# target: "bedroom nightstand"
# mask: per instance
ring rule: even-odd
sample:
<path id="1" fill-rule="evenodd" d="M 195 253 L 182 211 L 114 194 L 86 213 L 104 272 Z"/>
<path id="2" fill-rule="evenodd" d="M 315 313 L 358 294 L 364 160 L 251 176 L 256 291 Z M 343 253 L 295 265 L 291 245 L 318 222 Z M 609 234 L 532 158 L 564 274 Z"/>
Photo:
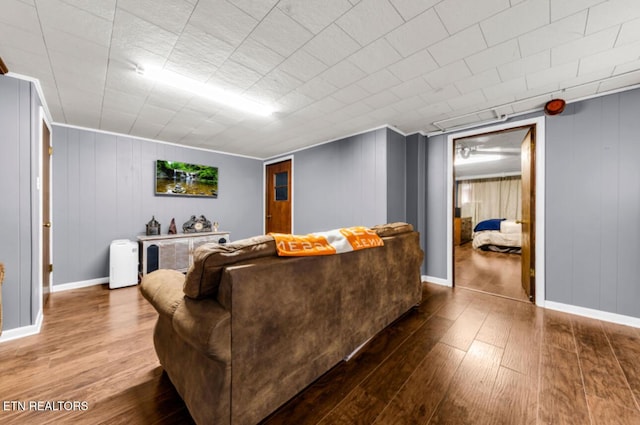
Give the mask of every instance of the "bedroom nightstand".
<path id="1" fill-rule="evenodd" d="M 454 246 L 461 245 L 468 242 L 472 240 L 472 224 L 471 217 L 454 217 L 454 225 L 453 242 Z"/>

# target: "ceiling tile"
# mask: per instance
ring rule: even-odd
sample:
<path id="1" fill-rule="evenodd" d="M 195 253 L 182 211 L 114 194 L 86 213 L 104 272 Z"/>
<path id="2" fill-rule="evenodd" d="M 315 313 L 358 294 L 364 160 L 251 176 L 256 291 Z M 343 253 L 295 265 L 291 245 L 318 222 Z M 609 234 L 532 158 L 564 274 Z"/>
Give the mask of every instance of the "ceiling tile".
<path id="1" fill-rule="evenodd" d="M 361 100 L 367 97 L 371 96 L 371 93 L 360 86 L 356 84 L 352 84 L 334 93 L 332 97 L 338 100 L 344 104 L 350 104 Z"/>
<path id="2" fill-rule="evenodd" d="M 640 40 L 640 18 L 630 21 L 623 24 L 617 39 L 616 42 L 616 47 L 622 45 Z M 613 29 L 617 27 L 612 27 Z"/>
<path id="3" fill-rule="evenodd" d="M 616 65 L 615 69 L 613 74 L 616 75 L 626 73 L 635 73 L 636 77 L 640 77 L 640 59 L 635 61 L 634 61 L 623 64 Z"/>
<path id="4" fill-rule="evenodd" d="M 357 50 L 359 46 L 352 38 L 336 25 L 330 25 L 306 44 L 303 49 L 329 66 L 333 66 Z"/>
<path id="5" fill-rule="evenodd" d="M 184 50 L 180 50 L 174 49 L 167 61 L 164 67 L 165 70 L 175 72 L 189 78 L 202 82 L 207 81 L 215 73 L 218 68 L 217 66 L 205 60 L 202 56 L 191 54 Z"/>
<path id="6" fill-rule="evenodd" d="M 231 60 L 228 60 L 218 69 L 208 82 L 214 86 L 221 87 L 228 89 L 234 92 L 239 93 L 247 89 L 252 86 L 264 76 L 242 65 Z"/>
<path id="7" fill-rule="evenodd" d="M 306 106 L 314 102 L 314 99 L 303 94 L 298 91 L 293 91 L 280 98 L 276 103 L 279 110 L 286 111 L 288 112 L 297 110 Z"/>
<path id="8" fill-rule="evenodd" d="M 160 2 L 152 0 L 118 0 L 117 5 L 118 9 L 123 9 L 140 18 L 173 33 L 180 34 L 184 28 L 194 9 L 194 5 L 184 2 Z"/>
<path id="9" fill-rule="evenodd" d="M 423 93 L 430 92 L 432 89 L 423 77 L 418 77 L 411 80 L 406 81 L 390 89 L 394 94 L 401 98 Z"/>
<path id="10" fill-rule="evenodd" d="M 134 123 L 137 115 L 128 113 L 119 109 L 111 109 L 103 108 L 100 120 L 99 128 L 105 130 L 125 134 L 129 134 L 130 130 Z"/>
<path id="11" fill-rule="evenodd" d="M 592 6 L 608 0 L 550 0 L 551 22 L 555 21 L 576 13 L 587 9 Z"/>
<path id="12" fill-rule="evenodd" d="M 440 68 L 426 75 L 425 76 L 425 80 L 436 90 L 468 77 L 472 75 L 463 60 Z"/>
<path id="13" fill-rule="evenodd" d="M 138 114 L 137 121 L 141 120 L 150 123 L 157 124 L 166 125 L 175 114 L 175 111 L 168 109 L 148 104 L 145 104 L 140 110 Z"/>
<path id="14" fill-rule="evenodd" d="M 15 27 L 20 28 L 26 31 L 36 34 L 40 33 L 40 24 L 36 8 L 32 6 L 17 0 L 3 0 L 2 8 L 2 12 L 0 15 L 0 23 L 6 24 Z"/>
<path id="15" fill-rule="evenodd" d="M 298 0 L 281 0 L 277 7 L 286 14 L 314 34 L 317 34 L 352 7 L 352 5 L 346 0 L 305 0 L 303 3 Z"/>
<path id="16" fill-rule="evenodd" d="M 335 92 L 337 88 L 331 84 L 321 78 L 315 78 L 297 88 L 296 90 L 303 94 L 312 98 L 318 100 L 330 95 Z"/>
<path id="17" fill-rule="evenodd" d="M 526 81 L 524 77 L 519 77 L 504 82 L 483 88 L 485 96 L 489 102 L 494 102 L 499 99 L 507 97 L 513 97 L 513 93 L 522 92 L 527 90 L 527 86 Z"/>
<path id="18" fill-rule="evenodd" d="M 460 32 L 437 43 L 428 48 L 435 61 L 442 66 L 464 58 L 487 48 L 487 47 L 479 27 L 476 25 Z"/>
<path id="19" fill-rule="evenodd" d="M 396 50 L 392 48 L 390 44 L 383 38 L 382 38 L 375 41 L 352 55 L 348 60 L 367 73 L 373 73 L 389 65 L 402 59 Z"/>
<path id="20" fill-rule="evenodd" d="M 597 91 L 600 93 L 621 88 L 639 84 L 640 82 L 640 78 L 637 73 L 633 74 L 627 75 L 621 77 L 609 80 L 601 83 Z"/>
<path id="21" fill-rule="evenodd" d="M 269 103 L 274 101 L 285 95 L 291 91 L 302 85 L 301 81 L 277 68 L 276 68 L 264 77 L 248 90 L 246 94 L 253 97 L 257 100 Z"/>
<path id="22" fill-rule="evenodd" d="M 473 73 L 479 73 L 488 69 L 496 67 L 520 59 L 520 50 L 517 40 L 513 39 L 494 46 L 465 58 L 465 61 Z"/>
<path id="23" fill-rule="evenodd" d="M 593 34 L 552 48 L 551 53 L 551 62 L 553 66 L 572 61 L 580 58 L 586 56 L 612 48 L 618 36 L 619 28 L 613 27 Z"/>
<path id="24" fill-rule="evenodd" d="M 366 77 L 358 82 L 357 84 L 372 94 L 374 94 L 386 89 L 392 87 L 401 83 L 401 82 L 397 77 L 387 70 L 383 68 L 383 70 L 377 72 Z"/>
<path id="25" fill-rule="evenodd" d="M 3 49 L 2 56 L 7 64 L 11 60 L 6 50 L 19 50 L 36 56 L 40 56 L 46 60 L 47 52 L 46 47 L 41 31 L 30 31 L 9 25 L 2 24 L 0 27 L 0 47 Z M 28 62 L 21 61 L 22 64 L 28 65 Z"/>
<path id="26" fill-rule="evenodd" d="M 509 0 L 488 0 L 478 1 L 458 0 L 445 0 L 435 5 L 435 10 L 450 34 L 454 34 L 463 29 L 475 24 L 504 10 L 510 7 Z"/>
<path id="27" fill-rule="evenodd" d="M 41 25 L 43 29 L 48 28 L 52 28 L 67 32 L 98 44 L 105 46 L 110 46 L 112 33 L 113 21 L 104 19 L 85 11 L 69 5 L 59 0 L 48 0 L 38 3 L 38 13 L 41 18 Z"/>
<path id="28" fill-rule="evenodd" d="M 393 5 L 403 18 L 407 21 L 415 17 L 439 2 L 440 0 L 390 0 Z"/>
<path id="29" fill-rule="evenodd" d="M 251 35 L 262 42 L 261 43 L 285 57 L 290 55 L 313 37 L 311 33 L 277 8 L 275 8 L 260 22 Z"/>
<path id="30" fill-rule="evenodd" d="M 104 92 L 103 105 L 102 104 L 103 109 L 108 109 L 114 111 L 120 111 L 127 114 L 137 116 L 137 115 L 144 104 L 146 100 L 146 96 L 136 95 L 129 93 L 116 90 L 107 87 Z"/>
<path id="31" fill-rule="evenodd" d="M 135 66 L 129 63 L 120 61 L 110 57 L 106 78 L 106 88 L 109 88 L 134 95 L 140 95 L 146 97 L 155 84 L 154 82 L 144 78 L 135 71 Z"/>
<path id="32" fill-rule="evenodd" d="M 405 22 L 402 18 L 391 5 L 387 0 L 363 0 L 340 18 L 336 22 L 339 26 L 362 46 L 367 45 Z"/>
<path id="33" fill-rule="evenodd" d="M 399 101 L 403 99 L 392 92 L 387 90 L 373 95 L 363 99 L 363 102 L 372 108 L 381 108 Z"/>
<path id="34" fill-rule="evenodd" d="M 472 76 L 463 80 L 456 82 L 455 85 L 462 95 L 470 92 L 476 91 L 482 88 L 498 84 L 501 82 L 500 77 L 496 69 L 493 68 Z"/>
<path id="35" fill-rule="evenodd" d="M 196 96 L 188 92 L 176 90 L 172 87 L 160 84 L 156 84 L 146 97 L 146 103 L 150 105 L 156 106 L 168 109 L 180 110 L 192 100 Z M 211 109 L 211 101 L 208 101 L 207 105 L 210 111 Z"/>
<path id="36" fill-rule="evenodd" d="M 113 29 L 112 41 L 112 45 L 127 49 L 134 47 L 140 48 L 164 57 L 168 56 L 171 52 L 178 39 L 178 35 L 163 29 L 155 25 L 141 19 L 125 11 L 118 9 Z"/>
<path id="37" fill-rule="evenodd" d="M 640 3 L 636 0 L 610 0 L 606 2 L 598 4 L 590 8 L 589 12 L 589 16 L 586 29 L 586 34 L 590 34 L 612 26 L 618 25 L 622 22 L 628 21 L 640 17 Z"/>
<path id="38" fill-rule="evenodd" d="M 177 52 L 181 55 L 186 56 L 198 57 L 200 61 L 207 62 L 216 66 L 220 66 L 232 53 L 235 47 L 227 42 L 199 28 L 192 25 L 187 25 L 175 44 L 173 50 L 172 55 Z"/>
<path id="39" fill-rule="evenodd" d="M 361 70 L 350 62 L 345 60 L 330 68 L 321 74 L 320 77 L 331 84 L 339 88 L 342 88 L 364 77 L 366 74 Z"/>
<path id="40" fill-rule="evenodd" d="M 448 34 L 442 23 L 433 9 L 429 9 L 398 28 L 385 37 L 397 51 L 404 57 L 406 57 L 447 37 Z"/>
<path id="41" fill-rule="evenodd" d="M 63 0 L 66 4 L 70 5 L 94 15 L 113 22 L 117 0 L 102 0 L 98 1 L 92 0 Z M 38 6 L 40 6 L 41 0 L 38 0 Z"/>
<path id="42" fill-rule="evenodd" d="M 448 102 L 451 106 L 454 111 L 464 110 L 471 107 L 476 107 L 479 105 L 483 105 L 486 103 L 486 99 L 482 91 L 479 90 L 474 92 L 468 93 L 455 98 L 449 99 Z"/>
<path id="43" fill-rule="evenodd" d="M 577 76 L 578 72 L 578 61 L 571 62 L 526 75 L 527 85 L 528 89 L 534 89 L 542 86 L 551 85 L 560 81 L 567 80 Z"/>
<path id="44" fill-rule="evenodd" d="M 537 54 L 498 66 L 498 71 L 503 81 L 508 81 L 525 75 L 529 73 L 533 73 L 547 68 L 551 65 L 550 52 L 548 51 L 544 51 Z"/>
<path id="45" fill-rule="evenodd" d="M 129 134 L 139 137 L 156 140 L 158 135 L 162 130 L 164 126 L 160 124 L 153 123 L 147 122 L 140 120 L 134 122 Z"/>
<path id="46" fill-rule="evenodd" d="M 238 46 L 251 32 L 259 22 L 246 13 L 224 0 L 210 0 L 208 1 L 199 1 L 189 21 L 189 23 L 234 47 Z"/>
<path id="47" fill-rule="evenodd" d="M 583 11 L 526 34 L 519 37 L 519 42 L 522 56 L 529 56 L 533 54 L 562 44 L 583 37 L 583 33 L 587 17 L 587 11 Z"/>
<path id="48" fill-rule="evenodd" d="M 249 37 L 241 44 L 231 56 L 231 59 L 261 74 L 266 74 L 272 70 L 284 60 L 283 56 L 268 48 L 257 41 L 253 38 Z"/>
<path id="49" fill-rule="evenodd" d="M 429 52 L 426 50 L 421 50 L 414 54 L 388 67 L 391 72 L 403 81 L 408 81 L 420 75 L 425 74 L 438 68 L 438 66 Z"/>
<path id="50" fill-rule="evenodd" d="M 588 56 L 581 59 L 579 70 L 580 75 L 594 72 L 600 69 L 611 67 L 612 68 L 618 65 L 635 61 L 640 57 L 640 42 L 628 44 Z"/>
<path id="51" fill-rule="evenodd" d="M 282 70 L 302 81 L 308 81 L 326 69 L 328 66 L 323 63 L 303 50 L 298 50 L 283 62 L 280 66 Z"/>
<path id="52" fill-rule="evenodd" d="M 492 46 L 526 33 L 549 23 L 549 0 L 529 0 L 518 4 L 483 21 L 480 24 L 482 31 L 489 46 Z"/>
<path id="53" fill-rule="evenodd" d="M 269 12 L 278 2 L 278 0 L 227 0 L 231 3 L 242 10 L 246 13 L 254 18 L 259 21 L 263 19 Z"/>

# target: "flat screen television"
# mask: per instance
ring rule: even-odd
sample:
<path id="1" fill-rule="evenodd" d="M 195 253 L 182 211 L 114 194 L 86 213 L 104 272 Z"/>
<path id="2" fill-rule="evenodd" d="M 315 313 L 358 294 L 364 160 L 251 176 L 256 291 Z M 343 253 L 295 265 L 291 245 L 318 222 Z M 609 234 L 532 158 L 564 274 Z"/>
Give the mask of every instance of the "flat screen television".
<path id="1" fill-rule="evenodd" d="M 160 195 L 181 196 L 206 197 L 217 198 L 218 194 L 218 168 L 216 167 L 172 161 L 157 160 L 156 165 L 155 194 Z"/>

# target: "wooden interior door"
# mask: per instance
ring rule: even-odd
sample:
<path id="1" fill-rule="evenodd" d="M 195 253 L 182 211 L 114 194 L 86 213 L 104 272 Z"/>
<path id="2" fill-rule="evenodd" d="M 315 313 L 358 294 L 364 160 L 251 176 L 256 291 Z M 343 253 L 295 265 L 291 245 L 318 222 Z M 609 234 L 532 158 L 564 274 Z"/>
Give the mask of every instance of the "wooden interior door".
<path id="1" fill-rule="evenodd" d="M 291 233 L 292 199 L 292 191 L 291 160 L 287 160 L 266 166 L 266 200 L 265 211 L 266 215 L 265 220 L 266 233 L 272 232 L 281 233 Z"/>
<path id="2" fill-rule="evenodd" d="M 51 140 L 49 128 L 43 120 L 42 125 L 42 200 L 43 221 L 42 252 L 42 285 L 43 307 L 47 303 L 51 289 L 51 276 L 52 268 L 50 251 L 51 235 L 50 201 L 51 197 L 50 190 L 51 150 Z"/>
<path id="3" fill-rule="evenodd" d="M 521 222 L 522 230 L 522 259 L 521 264 L 522 270 L 521 274 L 522 286 L 531 301 L 535 303 L 535 190 L 535 128 L 532 128 L 525 137 L 521 145 L 522 196 L 522 218 Z"/>

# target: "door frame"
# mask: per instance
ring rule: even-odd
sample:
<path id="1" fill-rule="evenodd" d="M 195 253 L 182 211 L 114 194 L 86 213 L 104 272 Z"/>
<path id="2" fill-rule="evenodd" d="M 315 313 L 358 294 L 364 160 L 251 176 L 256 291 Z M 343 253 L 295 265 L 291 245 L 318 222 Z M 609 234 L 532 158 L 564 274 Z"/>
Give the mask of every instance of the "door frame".
<path id="1" fill-rule="evenodd" d="M 519 127 L 530 126 L 535 126 L 535 166 L 536 182 L 535 195 L 536 201 L 535 212 L 536 216 L 535 229 L 535 249 L 536 267 L 535 290 L 535 305 L 544 307 L 546 298 L 545 291 L 545 196 L 545 161 L 545 115 L 538 117 L 467 130 L 447 135 L 447 209 L 446 217 L 447 235 L 447 275 L 446 286 L 453 286 L 453 203 L 454 173 L 453 164 L 454 140 L 460 138 L 491 132 L 506 130 Z"/>
<path id="2" fill-rule="evenodd" d="M 39 206 L 37 222 L 38 230 L 38 280 L 40 288 L 39 299 L 39 311 L 43 312 L 44 304 L 43 306 L 44 289 L 43 272 L 44 260 L 43 256 L 44 244 L 43 228 L 44 204 L 43 176 L 44 162 L 48 158 L 44 158 L 43 151 L 43 123 L 49 129 L 49 143 L 52 148 L 53 144 L 53 130 L 49 119 L 42 106 L 40 105 L 38 115 L 38 168 L 37 187 L 39 194 Z M 49 156 L 50 163 L 48 180 L 49 184 L 49 218 L 53 224 L 53 165 L 52 156 Z M 54 262 L 53 241 L 53 231 L 50 229 L 49 240 L 49 259 L 51 265 Z M 51 281 L 49 296 L 53 291 L 53 282 L 54 272 L 50 272 L 50 283 Z"/>
<path id="3" fill-rule="evenodd" d="M 263 197 L 262 204 L 263 210 L 262 216 L 263 224 L 262 228 L 264 234 L 266 231 L 266 189 L 266 174 L 267 166 L 277 163 L 287 161 L 291 161 L 291 189 L 290 187 L 291 195 L 291 234 L 295 233 L 294 221 L 295 201 L 296 197 L 294 191 L 295 187 L 294 178 L 295 177 L 294 158 L 293 154 L 264 161 L 263 160 L 262 187 Z"/>

